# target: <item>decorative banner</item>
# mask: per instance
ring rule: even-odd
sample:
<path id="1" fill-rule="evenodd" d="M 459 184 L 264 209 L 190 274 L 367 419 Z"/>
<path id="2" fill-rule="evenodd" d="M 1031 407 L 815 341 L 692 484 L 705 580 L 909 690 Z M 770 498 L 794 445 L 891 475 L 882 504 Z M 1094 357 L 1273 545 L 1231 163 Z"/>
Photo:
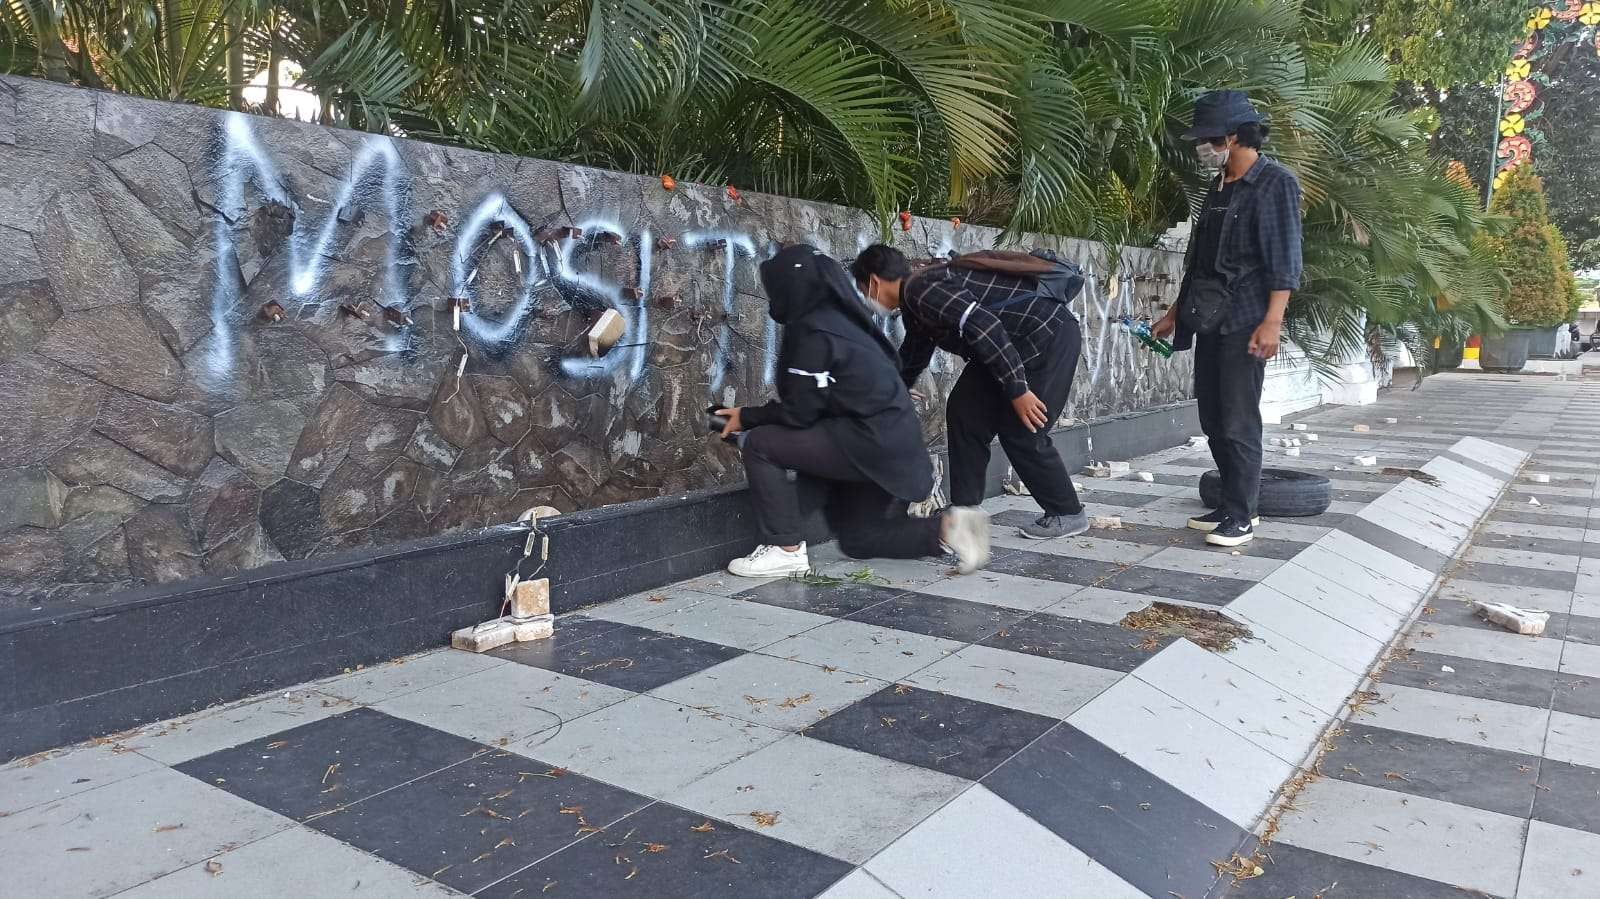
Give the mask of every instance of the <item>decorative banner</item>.
<path id="1" fill-rule="evenodd" d="M 1535 150 L 1543 147 L 1546 139 L 1541 128 L 1540 89 L 1549 85 L 1550 79 L 1542 64 L 1556 48 L 1569 42 L 1593 48 L 1600 53 L 1600 0 L 1563 0 L 1550 7 L 1535 7 L 1526 22 L 1526 38 L 1506 66 L 1503 93 L 1505 108 L 1498 125 L 1498 166 L 1493 185 L 1497 189 L 1503 187 L 1515 168 L 1531 161 Z"/>

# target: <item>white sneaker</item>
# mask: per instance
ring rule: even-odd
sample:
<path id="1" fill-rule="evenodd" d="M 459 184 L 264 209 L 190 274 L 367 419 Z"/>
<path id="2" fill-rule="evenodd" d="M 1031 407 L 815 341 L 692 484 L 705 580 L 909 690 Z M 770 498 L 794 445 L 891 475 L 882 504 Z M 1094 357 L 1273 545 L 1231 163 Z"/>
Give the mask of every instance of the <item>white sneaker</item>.
<path id="1" fill-rule="evenodd" d="M 986 566 L 990 559 L 990 523 L 988 514 L 977 508 L 967 507 L 954 507 L 945 512 L 946 527 L 942 536 L 942 543 L 958 557 L 958 570 L 961 575 L 970 574 Z"/>
<path id="2" fill-rule="evenodd" d="M 798 549 L 792 552 L 777 546 L 765 545 L 759 546 L 748 556 L 733 560 L 727 567 L 727 571 L 734 576 L 749 578 L 776 578 L 804 574 L 810 570 L 806 544 L 802 542 Z"/>

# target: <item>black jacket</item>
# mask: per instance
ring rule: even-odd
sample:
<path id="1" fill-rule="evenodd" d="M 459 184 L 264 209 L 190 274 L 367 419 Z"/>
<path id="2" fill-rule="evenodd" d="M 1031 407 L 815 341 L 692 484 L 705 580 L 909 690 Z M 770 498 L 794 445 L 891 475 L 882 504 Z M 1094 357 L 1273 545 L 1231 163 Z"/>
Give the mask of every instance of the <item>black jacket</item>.
<path id="1" fill-rule="evenodd" d="M 762 406 L 741 409 L 741 421 L 747 431 L 767 424 L 794 428 L 823 427 L 846 457 L 875 483 L 897 499 L 912 502 L 924 500 L 933 488 L 933 471 L 912 400 L 900 378 L 895 347 L 880 333 L 840 264 L 813 247 L 793 244 L 759 266 L 772 319 L 785 326 L 777 363 L 777 398 Z"/>

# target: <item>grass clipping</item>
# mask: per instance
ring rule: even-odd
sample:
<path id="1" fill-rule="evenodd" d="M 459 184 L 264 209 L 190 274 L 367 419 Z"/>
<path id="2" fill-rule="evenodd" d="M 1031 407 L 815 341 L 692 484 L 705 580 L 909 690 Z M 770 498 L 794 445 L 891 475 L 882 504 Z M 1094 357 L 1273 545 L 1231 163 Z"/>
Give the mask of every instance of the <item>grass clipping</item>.
<path id="1" fill-rule="evenodd" d="M 1220 653 L 1231 651 L 1239 640 L 1250 640 L 1253 635 L 1249 629 L 1216 611 L 1160 602 L 1156 602 L 1142 609 L 1129 613 L 1118 623 L 1125 628 L 1153 635 L 1185 638 L 1205 649 Z"/>

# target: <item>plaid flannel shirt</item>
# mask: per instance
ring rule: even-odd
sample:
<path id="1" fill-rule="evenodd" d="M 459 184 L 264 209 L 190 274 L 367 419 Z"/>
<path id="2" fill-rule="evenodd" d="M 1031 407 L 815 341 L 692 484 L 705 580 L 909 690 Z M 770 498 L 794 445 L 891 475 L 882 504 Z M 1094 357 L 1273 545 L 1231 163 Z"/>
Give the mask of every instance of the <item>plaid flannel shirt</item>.
<path id="1" fill-rule="evenodd" d="M 1252 331 L 1264 320 L 1271 291 L 1299 289 L 1302 272 L 1301 186 L 1291 170 L 1262 155 L 1235 186 L 1218 245 L 1216 269 L 1230 284 L 1231 301 L 1219 332 L 1226 334 Z M 1180 301 L 1196 269 L 1194 257 L 1199 243 L 1191 238 Z M 1179 349 L 1188 349 L 1193 335 L 1180 326 L 1173 345 Z M 1209 205 L 1218 185 L 1214 181 L 1204 202 Z"/>
<path id="2" fill-rule="evenodd" d="M 1031 282 L 998 273 L 961 269 L 938 265 L 908 277 L 901 291 L 901 309 L 907 334 L 900 348 L 901 375 L 907 387 L 912 385 L 927 367 L 936 347 L 985 365 L 1011 399 L 1029 391 L 1025 367 L 1047 349 L 1063 316 L 1071 314 L 1065 306 L 1043 295 L 994 311 L 990 310 L 1006 300 L 1037 289 Z"/>

